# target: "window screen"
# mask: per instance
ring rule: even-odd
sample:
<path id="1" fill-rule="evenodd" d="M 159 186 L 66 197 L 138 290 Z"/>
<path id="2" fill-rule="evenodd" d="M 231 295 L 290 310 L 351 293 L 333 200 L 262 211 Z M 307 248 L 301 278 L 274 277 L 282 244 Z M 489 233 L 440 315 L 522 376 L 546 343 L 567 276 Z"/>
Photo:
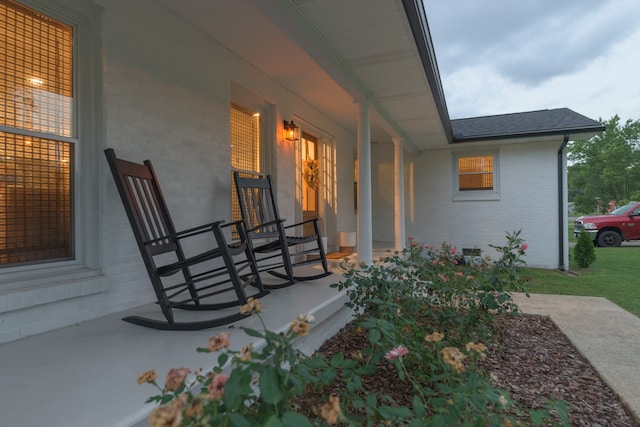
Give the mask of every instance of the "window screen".
<path id="1" fill-rule="evenodd" d="M 490 190 L 494 190 L 494 179 L 493 156 L 488 155 L 484 156 L 458 157 L 458 191 Z"/>
<path id="2" fill-rule="evenodd" d="M 259 116 L 259 115 L 232 104 L 231 111 L 230 127 L 231 131 L 231 165 L 232 169 L 237 170 L 255 172 L 260 172 Z M 235 187 L 235 183 L 232 177 L 232 220 L 236 221 L 241 219 L 241 215 Z"/>
<path id="3" fill-rule="evenodd" d="M 73 31 L 71 27 L 11 1 L 0 0 L 0 122 L 5 128 L 0 134 L 0 266 L 29 262 L 37 262 L 72 258 L 72 196 L 73 144 L 67 140 L 73 136 L 73 83 L 72 71 Z M 56 140 L 56 136 L 67 137 L 65 141 Z"/>

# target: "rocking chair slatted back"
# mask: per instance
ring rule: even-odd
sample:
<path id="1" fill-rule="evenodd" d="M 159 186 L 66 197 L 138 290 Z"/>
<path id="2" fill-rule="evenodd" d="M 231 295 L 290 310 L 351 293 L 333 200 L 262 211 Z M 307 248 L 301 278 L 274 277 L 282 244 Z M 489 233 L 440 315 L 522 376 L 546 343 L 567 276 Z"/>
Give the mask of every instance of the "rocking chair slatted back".
<path id="1" fill-rule="evenodd" d="M 122 183 L 126 189 L 125 194 L 128 199 L 127 212 L 130 221 L 134 221 L 139 232 L 140 244 L 151 256 L 169 252 L 180 250 L 175 239 L 171 238 L 175 233 L 175 228 L 173 224 L 163 197 L 161 190 L 157 185 L 157 178 L 151 162 L 145 161 L 143 165 L 130 162 L 120 159 L 119 167 Z"/>
<path id="2" fill-rule="evenodd" d="M 280 237 L 280 231 L 278 225 L 280 221 L 276 203 L 271 192 L 271 177 L 263 178 L 248 177 L 246 176 L 242 177 L 238 176 L 236 180 L 240 209 L 242 217 L 245 221 L 246 227 L 250 236 L 254 238 L 264 238 L 268 239 Z"/>

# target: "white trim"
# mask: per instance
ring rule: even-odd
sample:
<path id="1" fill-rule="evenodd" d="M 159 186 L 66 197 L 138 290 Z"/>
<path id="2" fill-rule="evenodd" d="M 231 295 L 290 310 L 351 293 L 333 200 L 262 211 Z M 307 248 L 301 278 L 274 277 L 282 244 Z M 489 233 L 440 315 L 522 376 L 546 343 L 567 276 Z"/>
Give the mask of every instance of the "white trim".
<path id="1" fill-rule="evenodd" d="M 108 279 L 98 271 L 80 268 L 73 269 L 61 269 L 55 272 L 49 271 L 21 278 L 18 289 L 3 290 L 0 294 L 0 313 L 4 313 L 69 299 L 81 297 L 108 291 Z"/>
<path id="2" fill-rule="evenodd" d="M 295 144 L 296 180 L 296 199 L 302 201 L 302 156 L 301 147 L 303 131 L 316 138 L 317 152 L 320 162 L 320 181 L 318 185 L 318 211 L 320 234 L 330 240 L 329 245 L 332 246 L 333 238 L 337 236 L 336 217 L 334 207 L 337 202 L 337 186 L 335 182 L 336 146 L 336 138 L 328 132 L 294 114 L 294 118 L 299 127 L 299 137 Z M 303 219 L 301 203 L 296 203 L 295 222 L 299 222 Z"/>
<path id="3" fill-rule="evenodd" d="M 82 295 L 106 290 L 106 281 L 99 270 L 102 262 L 102 242 L 100 205 L 102 192 L 101 177 L 101 150 L 105 142 L 102 118 L 102 57 L 100 16 L 101 8 L 80 0 L 58 1 L 23 0 L 21 3 L 53 18 L 60 20 L 74 27 L 74 50 L 73 54 L 74 68 L 74 121 L 75 127 L 72 138 L 49 135 L 45 137 L 74 143 L 75 169 L 73 173 L 73 222 L 74 259 L 57 262 L 48 262 L 26 266 L 6 267 L 0 271 L 0 285 L 3 290 L 3 295 L 13 299 L 30 300 L 24 296 L 45 286 L 33 277 L 44 276 L 52 288 L 67 280 L 71 282 L 68 286 L 76 286 L 78 279 L 86 279 L 86 272 L 90 272 L 88 276 L 101 278 L 94 291 L 81 292 Z"/>

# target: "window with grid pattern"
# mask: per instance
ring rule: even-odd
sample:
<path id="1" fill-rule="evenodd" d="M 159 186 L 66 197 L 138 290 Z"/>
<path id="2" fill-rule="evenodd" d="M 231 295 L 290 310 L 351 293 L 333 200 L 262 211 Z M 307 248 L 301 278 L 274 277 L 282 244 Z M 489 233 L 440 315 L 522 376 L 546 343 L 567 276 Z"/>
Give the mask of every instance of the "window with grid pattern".
<path id="1" fill-rule="evenodd" d="M 261 172 L 260 162 L 259 115 L 236 105 L 231 105 L 230 129 L 231 139 L 231 164 L 232 170 L 248 171 L 253 172 Z M 232 221 L 236 221 L 241 219 L 241 215 L 234 181 L 232 177 Z"/>
<path id="2" fill-rule="evenodd" d="M 0 266 L 4 267 L 23 263 L 30 263 L 73 258 L 72 234 L 72 172 L 74 168 L 73 125 L 73 27 L 9 0 L 0 0 L 0 125 L 4 127 L 0 133 Z"/>
<path id="3" fill-rule="evenodd" d="M 494 177 L 493 156 L 489 155 L 481 155 L 483 156 L 458 157 L 457 161 L 458 173 L 458 191 L 467 191 L 490 190 L 494 190 Z"/>

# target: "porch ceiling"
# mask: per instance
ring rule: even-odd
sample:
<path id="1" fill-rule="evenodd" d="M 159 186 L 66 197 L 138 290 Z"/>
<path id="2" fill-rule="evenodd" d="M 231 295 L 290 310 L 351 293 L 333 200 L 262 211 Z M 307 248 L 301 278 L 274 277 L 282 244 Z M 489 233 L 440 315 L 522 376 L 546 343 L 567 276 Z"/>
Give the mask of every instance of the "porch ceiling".
<path id="1" fill-rule="evenodd" d="M 438 89 L 440 83 L 431 53 L 422 52 L 436 72 L 431 77 L 431 85 L 402 0 L 224 0 L 220 1 L 200 0 L 157 0 L 177 15 L 210 36 L 303 99 L 353 132 L 357 129 L 357 107 L 354 101 L 368 98 L 371 103 L 372 141 L 390 141 L 392 137 L 402 137 L 410 150 L 421 150 L 449 143 L 444 126 L 450 127 L 443 96 Z M 431 88 L 436 85 L 435 97 Z M 427 31 L 427 45 L 431 46 Z"/>

